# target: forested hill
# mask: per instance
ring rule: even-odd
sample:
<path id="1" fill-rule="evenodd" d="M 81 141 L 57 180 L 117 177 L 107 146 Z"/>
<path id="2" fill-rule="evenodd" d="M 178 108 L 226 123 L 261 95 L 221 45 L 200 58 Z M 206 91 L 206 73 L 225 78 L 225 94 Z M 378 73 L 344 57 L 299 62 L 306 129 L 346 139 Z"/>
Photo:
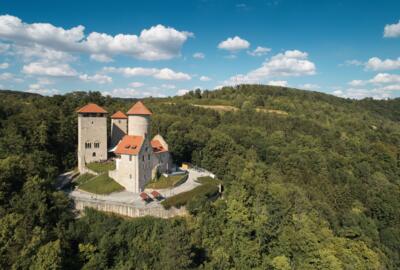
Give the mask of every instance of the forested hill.
<path id="1" fill-rule="evenodd" d="M 400 99 L 380 100 L 365 99 L 360 101 L 340 98 L 322 93 L 259 85 L 242 85 L 234 88 L 227 87 L 216 91 L 193 91 L 181 97 L 144 99 L 144 103 L 154 112 L 152 119 L 152 134 L 159 133 L 165 137 L 177 162 L 188 161 L 215 172 L 225 185 L 224 198 L 211 202 L 203 198 L 193 198 L 187 206 L 191 217 L 168 220 L 151 218 L 123 219 L 89 210 L 83 218 L 74 219 L 69 200 L 61 192 L 55 192 L 51 184 L 58 173 L 71 169 L 76 165 L 77 121 L 76 109 L 88 102 L 94 102 L 106 108 L 110 114 L 118 110 L 126 111 L 134 101 L 100 96 L 98 92 L 77 92 L 59 96 L 47 97 L 0 92 L 0 268 L 28 269 L 42 266 L 67 269 L 328 269 L 400 269 Z"/>

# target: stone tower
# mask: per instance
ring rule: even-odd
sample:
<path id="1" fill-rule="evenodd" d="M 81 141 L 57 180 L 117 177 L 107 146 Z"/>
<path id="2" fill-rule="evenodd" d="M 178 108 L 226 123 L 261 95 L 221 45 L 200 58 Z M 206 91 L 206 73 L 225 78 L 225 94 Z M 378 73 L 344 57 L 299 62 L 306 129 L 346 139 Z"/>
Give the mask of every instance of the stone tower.
<path id="1" fill-rule="evenodd" d="M 128 117 L 128 135 L 142 136 L 145 137 L 150 136 L 150 118 L 152 114 L 144 105 L 143 103 L 139 101 L 139 102 L 135 103 L 127 113 Z"/>
<path id="2" fill-rule="evenodd" d="M 112 147 L 116 146 L 121 139 L 126 135 L 127 135 L 128 127 L 128 118 L 123 112 L 119 111 L 117 112 L 111 116 L 111 147 Z"/>
<path id="3" fill-rule="evenodd" d="M 107 111 L 94 103 L 90 103 L 76 111 L 78 114 L 78 168 L 81 173 L 86 173 L 86 168 L 85 164 L 93 162 L 107 160 Z"/>

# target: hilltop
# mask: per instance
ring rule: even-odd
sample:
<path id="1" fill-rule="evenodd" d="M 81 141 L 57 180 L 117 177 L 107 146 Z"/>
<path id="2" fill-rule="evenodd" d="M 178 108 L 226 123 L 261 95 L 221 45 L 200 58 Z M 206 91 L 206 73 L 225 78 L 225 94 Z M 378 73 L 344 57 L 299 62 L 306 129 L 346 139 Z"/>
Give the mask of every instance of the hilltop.
<path id="1" fill-rule="evenodd" d="M 89 102 L 94 102 L 111 112 L 128 109 L 133 100 L 104 97 L 98 92 L 78 92 L 50 97 L 4 92 L 0 92 L 0 215 L 0 227 L 5 227 L 13 233 L 0 237 L 1 254 L 0 265 L 4 268 L 44 260 L 45 250 L 57 250 L 46 257 L 53 258 L 64 267 L 108 268 L 219 269 L 395 269 L 400 267 L 400 104 L 400 98 L 389 100 L 351 100 L 320 93 L 287 88 L 258 85 L 242 85 L 234 88 L 227 87 L 214 91 L 192 91 L 183 96 L 167 98 L 147 98 L 142 101 L 153 111 L 152 134 L 160 133 L 168 141 L 171 153 L 177 162 L 187 161 L 216 173 L 225 186 L 224 198 L 212 202 L 203 197 L 196 198 L 186 205 L 192 216 L 185 219 L 162 220 L 150 218 L 127 220 L 91 211 L 76 221 L 65 197 L 54 191 L 51 182 L 57 174 L 73 168 L 76 163 L 77 126 L 75 110 Z M 34 227 L 37 231 L 37 247 L 35 252 L 27 252 Z"/>

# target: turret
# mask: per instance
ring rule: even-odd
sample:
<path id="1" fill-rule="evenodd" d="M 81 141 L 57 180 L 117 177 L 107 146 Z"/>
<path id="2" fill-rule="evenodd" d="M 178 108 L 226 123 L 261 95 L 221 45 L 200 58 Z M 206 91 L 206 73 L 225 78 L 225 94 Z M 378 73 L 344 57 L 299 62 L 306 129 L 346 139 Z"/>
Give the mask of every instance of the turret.
<path id="1" fill-rule="evenodd" d="M 128 117 L 128 135 L 143 136 L 143 137 L 150 136 L 150 122 L 152 113 L 151 113 L 149 109 L 147 109 L 143 103 L 139 101 L 139 102 L 135 103 L 127 113 Z"/>
<path id="2" fill-rule="evenodd" d="M 112 147 L 116 146 L 121 139 L 127 134 L 128 124 L 128 118 L 123 112 L 119 111 L 117 112 L 111 116 L 111 147 Z"/>
<path id="3" fill-rule="evenodd" d="M 90 103 L 76 111 L 78 114 L 78 168 L 81 173 L 85 173 L 85 164 L 97 161 L 107 160 L 107 111 L 94 103 Z"/>

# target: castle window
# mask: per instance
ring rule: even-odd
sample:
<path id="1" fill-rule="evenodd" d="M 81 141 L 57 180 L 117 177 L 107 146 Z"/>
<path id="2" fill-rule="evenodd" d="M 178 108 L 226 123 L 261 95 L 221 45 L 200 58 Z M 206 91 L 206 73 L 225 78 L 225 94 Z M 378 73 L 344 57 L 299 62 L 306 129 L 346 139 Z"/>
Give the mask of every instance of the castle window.
<path id="1" fill-rule="evenodd" d="M 148 160 L 150 160 L 150 154 L 148 154 Z"/>
<path id="2" fill-rule="evenodd" d="M 85 142 L 85 147 L 86 149 L 90 149 L 91 147 L 91 143 L 89 142 Z"/>
<path id="3" fill-rule="evenodd" d="M 132 175 L 130 173 L 129 178 L 132 179 Z"/>
<path id="4" fill-rule="evenodd" d="M 93 122 L 92 120 L 91 124 L 95 123 Z"/>
<path id="5" fill-rule="evenodd" d="M 92 154 L 93 157 L 96 157 L 96 153 L 94 151 Z"/>
<path id="6" fill-rule="evenodd" d="M 132 161 L 132 157 L 133 156 L 129 155 L 129 161 Z"/>
<path id="7" fill-rule="evenodd" d="M 94 144 L 94 148 L 99 148 L 100 147 L 100 143 L 99 142 L 95 142 Z"/>
<path id="8" fill-rule="evenodd" d="M 143 154 L 142 159 L 143 163 L 144 162 L 144 158 L 145 159 Z"/>
<path id="9" fill-rule="evenodd" d="M 121 120 L 118 120 L 118 123 L 121 123 Z"/>

